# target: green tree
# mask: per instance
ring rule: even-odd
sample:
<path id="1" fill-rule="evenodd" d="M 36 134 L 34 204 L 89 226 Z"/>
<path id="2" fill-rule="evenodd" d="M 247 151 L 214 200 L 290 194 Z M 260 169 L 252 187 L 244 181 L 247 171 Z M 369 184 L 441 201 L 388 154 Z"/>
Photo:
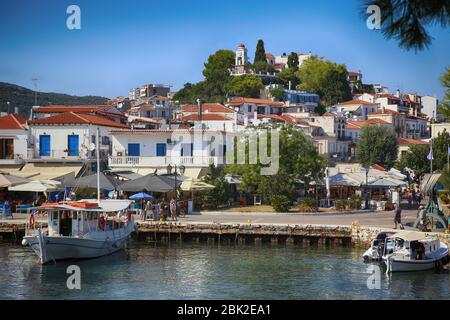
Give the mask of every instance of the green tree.
<path id="1" fill-rule="evenodd" d="M 442 170 L 446 168 L 447 164 L 447 151 L 450 144 L 450 135 L 445 129 L 442 133 L 441 131 L 436 138 L 432 139 L 433 149 L 433 170 Z"/>
<path id="2" fill-rule="evenodd" d="M 289 80 L 291 83 L 291 88 L 295 89 L 300 83 L 300 79 L 298 78 L 297 73 L 298 70 L 294 68 L 286 68 L 281 71 L 276 75 L 282 80 L 285 87 L 288 88 L 289 84 Z"/>
<path id="3" fill-rule="evenodd" d="M 278 101 L 283 101 L 285 100 L 284 89 L 282 88 L 275 88 L 271 90 L 270 91 L 270 95 L 276 99 Z"/>
<path id="4" fill-rule="evenodd" d="M 205 101 L 208 97 L 205 93 L 205 81 L 202 81 L 195 84 L 189 83 L 185 83 L 183 88 L 176 92 L 173 98 L 175 101 L 179 101 L 181 103 L 190 103 L 188 104 L 196 103 L 196 100 L 200 98 L 201 99 L 205 99 Z"/>
<path id="5" fill-rule="evenodd" d="M 213 54 L 208 57 L 208 61 L 204 65 L 203 74 L 205 78 L 205 94 L 209 97 L 221 96 L 225 96 L 224 86 L 229 82 L 231 78 L 230 73 L 230 69 L 234 68 L 235 56 L 234 52 L 227 50 L 218 50 Z"/>
<path id="6" fill-rule="evenodd" d="M 264 87 L 261 78 L 257 76 L 253 75 L 243 75 L 239 76 L 236 76 L 231 79 L 231 81 L 226 84 L 225 87 L 228 93 L 234 96 L 244 97 L 257 98 L 260 96 L 260 92 Z"/>
<path id="7" fill-rule="evenodd" d="M 259 62 L 255 62 L 252 66 L 251 64 L 250 68 L 257 72 L 265 72 L 274 73 L 275 71 L 275 70 L 274 66 L 271 65 L 264 61 L 257 61 Z"/>
<path id="8" fill-rule="evenodd" d="M 319 155 L 316 148 L 312 144 L 305 136 L 301 130 L 295 128 L 291 125 L 283 125 L 279 127 L 279 169 L 275 175 L 260 175 L 262 164 L 236 164 L 228 166 L 226 171 L 240 176 L 243 182 L 239 187 L 240 190 L 251 193 L 258 193 L 262 195 L 262 200 L 266 203 L 271 203 L 272 197 L 278 195 L 284 195 L 288 197 L 290 201 L 294 201 L 298 197 L 297 188 L 297 184 L 299 180 L 303 180 L 307 186 L 311 181 L 323 178 L 323 173 L 327 162 L 326 159 Z"/>
<path id="9" fill-rule="evenodd" d="M 223 205 L 227 205 L 231 195 L 231 191 L 229 183 L 226 181 L 225 176 L 224 169 L 221 167 L 217 167 L 212 164 L 208 168 L 208 170 L 203 180 L 207 183 L 215 186 L 215 188 L 202 193 L 202 197 L 203 201 L 207 205 L 209 209 L 215 209 Z"/>
<path id="10" fill-rule="evenodd" d="M 265 53 L 264 43 L 262 39 L 258 40 L 255 53 L 254 63 L 261 62 L 267 62 L 265 54 Z"/>
<path id="11" fill-rule="evenodd" d="M 450 67 L 447 67 L 445 72 L 442 75 L 440 81 L 441 79 L 441 84 L 445 91 L 445 94 L 443 99 L 441 103 L 443 105 L 442 106 L 439 111 L 444 116 L 447 121 L 450 121 Z"/>
<path id="12" fill-rule="evenodd" d="M 381 18 L 381 31 L 386 38 L 398 40 L 400 46 L 407 49 L 422 50 L 430 45 L 433 39 L 428 32 L 427 28 L 435 25 L 439 25 L 444 28 L 450 25 L 450 2 L 447 0 L 430 0 L 426 1 L 416 0 L 364 0 L 360 11 L 366 20 L 368 16 L 366 10 L 369 5 L 376 5 L 380 8 Z"/>
<path id="13" fill-rule="evenodd" d="M 352 99 L 351 89 L 347 80 L 347 70 L 345 65 L 335 63 L 313 56 L 304 61 L 296 74 L 302 83 L 297 86 L 300 90 L 304 90 L 318 94 L 326 105 L 331 105 L 348 100 Z"/>
<path id="14" fill-rule="evenodd" d="M 407 152 L 403 153 L 397 166 L 398 169 L 402 170 L 406 168 L 412 169 L 417 177 L 418 177 L 430 171 L 430 162 L 427 157 L 429 153 L 429 145 L 412 145 Z"/>
<path id="15" fill-rule="evenodd" d="M 398 146 L 396 135 L 392 129 L 381 125 L 369 125 L 362 128 L 356 147 L 356 159 L 365 167 L 369 167 L 374 164 L 378 164 L 386 168 L 391 168 L 394 164 L 397 158 Z"/>
<path id="16" fill-rule="evenodd" d="M 316 108 L 315 106 L 314 112 L 320 115 L 322 115 L 327 112 L 325 105 L 323 105 L 323 104 L 319 102 L 317 106 Z"/>
<path id="17" fill-rule="evenodd" d="M 298 69 L 299 63 L 298 54 L 294 52 L 290 52 L 292 53 L 288 56 L 287 64 L 288 68 Z"/>

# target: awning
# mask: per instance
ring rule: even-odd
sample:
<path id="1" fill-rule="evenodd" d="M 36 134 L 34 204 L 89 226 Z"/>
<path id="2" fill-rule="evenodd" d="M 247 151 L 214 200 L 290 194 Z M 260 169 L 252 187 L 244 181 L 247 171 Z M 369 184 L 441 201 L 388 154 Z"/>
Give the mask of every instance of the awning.
<path id="1" fill-rule="evenodd" d="M 189 179 L 199 179 L 204 176 L 205 176 L 208 169 L 207 167 L 199 168 L 192 168 L 186 167 L 183 176 L 182 180 Z M 148 168 L 133 168 L 132 171 L 142 176 L 147 176 L 145 175 L 154 174 L 156 170 L 156 175 L 163 175 L 167 174 L 167 169 L 165 168 L 158 167 L 150 168 L 146 167 Z"/>
<path id="2" fill-rule="evenodd" d="M 20 171 L 14 174 L 18 176 L 28 178 L 32 180 L 57 180 L 63 182 L 68 182 L 72 180 L 79 173 L 82 168 L 82 165 L 74 166 L 69 166 L 54 164 L 39 164 L 31 163 L 25 165 Z"/>
<path id="3" fill-rule="evenodd" d="M 8 188 L 8 190 L 13 191 L 20 191 L 25 192 L 23 191 L 34 192 L 43 192 L 54 191 L 63 190 L 64 188 L 61 184 L 60 182 L 49 180 L 34 180 L 27 183 L 22 184 L 14 186 Z"/>
<path id="4" fill-rule="evenodd" d="M 187 179 L 182 182 L 181 186 L 181 190 L 186 191 L 205 191 L 210 190 L 215 188 L 215 186 L 202 181 L 200 181 L 196 179 Z"/>

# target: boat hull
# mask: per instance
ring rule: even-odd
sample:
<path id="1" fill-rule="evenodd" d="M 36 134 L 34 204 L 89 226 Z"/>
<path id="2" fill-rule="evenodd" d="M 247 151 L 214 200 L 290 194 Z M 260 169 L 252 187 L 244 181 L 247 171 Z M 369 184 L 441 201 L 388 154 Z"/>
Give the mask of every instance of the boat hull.
<path id="1" fill-rule="evenodd" d="M 405 272 L 424 271 L 433 269 L 437 267 L 438 260 L 433 260 L 413 261 L 391 260 L 385 259 L 386 266 L 390 272 Z"/>
<path id="2" fill-rule="evenodd" d="M 129 237 L 130 231 L 120 237 L 101 239 L 94 239 L 54 236 L 46 236 L 38 233 L 33 236 L 26 236 L 23 238 L 27 245 L 29 245 L 39 258 L 41 264 L 68 259 L 81 259 L 94 258 L 110 254 L 122 249 L 126 243 Z"/>

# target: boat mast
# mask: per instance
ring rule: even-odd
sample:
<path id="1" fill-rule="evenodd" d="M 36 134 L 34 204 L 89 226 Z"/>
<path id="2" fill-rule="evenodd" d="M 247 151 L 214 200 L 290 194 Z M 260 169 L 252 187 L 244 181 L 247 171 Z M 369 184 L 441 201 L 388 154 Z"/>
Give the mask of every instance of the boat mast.
<path id="1" fill-rule="evenodd" d="M 97 126 L 96 139 L 96 152 L 97 170 L 97 199 L 99 203 L 100 201 L 100 166 L 99 153 L 100 155 L 99 148 L 99 129 Z"/>

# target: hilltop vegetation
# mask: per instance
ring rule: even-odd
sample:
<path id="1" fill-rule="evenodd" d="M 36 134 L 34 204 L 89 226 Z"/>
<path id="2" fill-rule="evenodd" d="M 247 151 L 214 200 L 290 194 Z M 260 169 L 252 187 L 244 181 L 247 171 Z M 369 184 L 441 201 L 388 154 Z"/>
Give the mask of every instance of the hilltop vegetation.
<path id="1" fill-rule="evenodd" d="M 8 83 L 0 82 L 0 112 L 8 112 L 7 100 L 10 102 L 9 111 L 13 112 L 15 107 L 18 107 L 19 113 L 27 117 L 30 115 L 30 111 L 35 101 L 35 95 L 34 91 L 24 87 Z M 37 97 L 38 105 L 61 104 L 60 105 L 84 105 L 106 104 L 108 99 L 104 97 L 94 96 L 75 96 L 58 93 L 52 93 L 38 92 Z"/>

